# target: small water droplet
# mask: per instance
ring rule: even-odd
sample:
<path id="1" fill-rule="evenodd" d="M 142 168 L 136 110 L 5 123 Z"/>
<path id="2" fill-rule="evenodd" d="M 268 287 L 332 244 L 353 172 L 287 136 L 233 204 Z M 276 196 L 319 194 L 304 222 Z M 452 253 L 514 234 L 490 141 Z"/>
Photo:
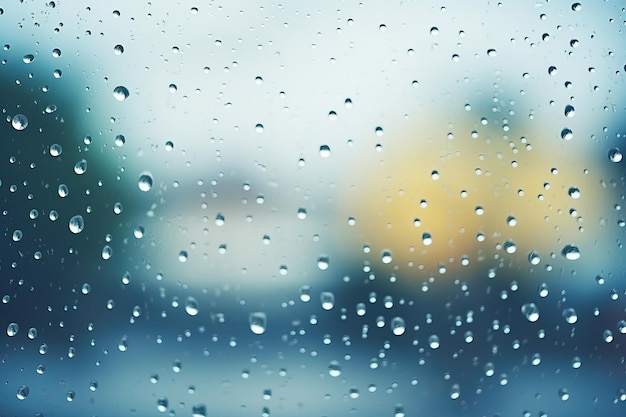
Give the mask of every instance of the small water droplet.
<path id="1" fill-rule="evenodd" d="M 430 335 L 428 341 L 429 347 L 432 349 L 438 349 L 440 346 L 440 340 L 438 335 Z"/>
<path id="2" fill-rule="evenodd" d="M 570 395 L 567 389 L 566 388 L 563 388 L 559 389 L 559 394 L 558 392 L 559 397 L 562 401 L 566 401 L 569 400 L 570 396 Z"/>
<path id="3" fill-rule="evenodd" d="M 426 232 L 422 234 L 422 242 L 424 246 L 428 246 L 432 245 L 433 241 L 433 239 L 430 233 Z"/>
<path id="4" fill-rule="evenodd" d="M 7 326 L 6 332 L 9 337 L 13 337 L 14 336 L 18 333 L 19 329 L 19 325 L 17 323 L 13 322 Z"/>
<path id="5" fill-rule="evenodd" d="M 331 377 L 339 377 L 341 374 L 341 367 L 338 361 L 331 361 L 328 368 L 328 372 Z"/>
<path id="6" fill-rule="evenodd" d="M 326 158 L 330 157 L 331 153 L 330 147 L 327 145 L 321 145 L 319 151 L 320 155 L 322 158 Z"/>
<path id="7" fill-rule="evenodd" d="M 83 217 L 80 215 L 75 215 L 70 218 L 68 225 L 70 231 L 75 234 L 81 233 L 84 229 L 84 225 L 85 226 Z"/>
<path id="8" fill-rule="evenodd" d="M 568 194 L 571 198 L 575 199 L 579 199 L 581 196 L 581 192 L 579 188 L 575 187 L 570 187 L 568 190 Z"/>
<path id="9" fill-rule="evenodd" d="M 113 252 L 112 248 L 108 245 L 105 245 L 102 250 L 101 256 L 103 260 L 109 260 L 112 256 Z"/>
<path id="10" fill-rule="evenodd" d="M 114 54 L 120 56 L 118 55 L 122 55 L 124 53 L 124 49 L 123 45 L 119 44 L 118 44 L 114 46 L 113 51 L 114 49 Z"/>
<path id="11" fill-rule="evenodd" d="M 517 249 L 516 243 L 515 242 L 511 240 L 506 240 L 503 246 L 505 250 L 508 254 L 512 254 L 516 253 Z"/>
<path id="12" fill-rule="evenodd" d="M 35 59 L 34 55 L 30 54 L 28 54 L 23 57 L 23 62 L 27 64 L 28 64 L 32 63 Z"/>
<path id="13" fill-rule="evenodd" d="M 12 235 L 12 240 L 16 242 L 20 241 L 21 240 L 23 236 L 23 232 L 20 230 L 18 229 L 14 231 Z"/>
<path id="14" fill-rule="evenodd" d="M 115 145 L 119 147 L 121 147 L 125 145 L 126 139 L 124 135 L 120 134 L 117 134 L 115 138 Z"/>
<path id="15" fill-rule="evenodd" d="M 571 129 L 567 128 L 563 128 L 560 135 L 562 139 L 568 141 L 572 139 L 573 137 L 573 132 Z"/>
<path id="16" fill-rule="evenodd" d="M 114 88 L 113 93 L 114 98 L 119 101 L 124 101 L 128 98 L 130 94 L 128 89 L 124 86 L 118 86 Z"/>
<path id="17" fill-rule="evenodd" d="M 335 297 L 333 293 L 331 292 L 322 292 L 320 296 L 321 305 L 324 310 L 331 310 L 334 306 L 335 301 Z"/>
<path id="18" fill-rule="evenodd" d="M 573 117 L 575 113 L 575 108 L 571 105 L 567 104 L 569 105 L 566 105 L 564 111 L 564 115 L 569 118 Z"/>
<path id="19" fill-rule="evenodd" d="M 391 321 L 391 325 L 392 333 L 397 336 L 404 334 L 406 329 L 406 325 L 404 319 L 400 317 L 394 317 Z"/>
<path id="20" fill-rule="evenodd" d="M 167 398 L 166 397 L 162 397 L 157 399 L 157 411 L 158 411 L 163 413 L 167 411 L 169 404 L 169 402 Z"/>
<path id="21" fill-rule="evenodd" d="M 183 250 L 181 250 L 178 255 L 178 259 L 180 263 L 182 263 L 187 262 L 188 258 L 188 252 Z"/>
<path id="22" fill-rule="evenodd" d="M 531 251 L 528 256 L 528 260 L 531 265 L 538 265 L 541 261 L 539 253 L 535 251 Z"/>
<path id="23" fill-rule="evenodd" d="M 392 259 L 392 254 L 390 250 L 389 250 L 386 249 L 381 252 L 381 260 L 383 264 L 388 264 L 392 262 L 393 258 Z"/>
<path id="24" fill-rule="evenodd" d="M 327 256 L 320 256 L 317 261 L 317 265 L 320 270 L 324 270 L 328 269 L 329 265 L 329 257 Z"/>

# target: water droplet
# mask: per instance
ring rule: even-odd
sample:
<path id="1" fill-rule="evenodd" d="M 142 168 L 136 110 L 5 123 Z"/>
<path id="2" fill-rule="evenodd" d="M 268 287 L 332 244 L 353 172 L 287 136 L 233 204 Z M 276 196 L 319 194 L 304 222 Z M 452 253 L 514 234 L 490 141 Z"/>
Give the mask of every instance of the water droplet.
<path id="1" fill-rule="evenodd" d="M 517 220 L 515 216 L 509 215 L 506 220 L 507 225 L 511 227 L 513 227 L 517 225 Z"/>
<path id="2" fill-rule="evenodd" d="M 46 369 L 45 365 L 41 364 L 39 364 L 36 368 L 36 370 L 37 374 L 41 375 L 45 373 Z"/>
<path id="3" fill-rule="evenodd" d="M 263 124 L 259 124 L 261 123 L 257 124 L 256 123 L 255 130 L 258 133 L 263 133 L 264 129 L 264 128 Z"/>
<path id="4" fill-rule="evenodd" d="M 20 241 L 21 240 L 23 236 L 23 232 L 20 230 L 18 229 L 14 231 L 12 235 L 12 240 L 16 242 Z"/>
<path id="5" fill-rule="evenodd" d="M 573 117 L 575 113 L 575 108 L 571 105 L 567 104 L 569 105 L 566 105 L 564 111 L 564 115 L 569 118 Z"/>
<path id="6" fill-rule="evenodd" d="M 517 251 L 517 247 L 515 242 L 511 240 L 506 240 L 503 246 L 505 250 L 508 254 L 513 254 Z"/>
<path id="7" fill-rule="evenodd" d="M 122 55 L 124 53 L 124 49 L 123 45 L 119 44 L 118 44 L 114 46 L 113 51 L 114 49 L 114 54 L 120 56 L 118 55 Z"/>
<path id="8" fill-rule="evenodd" d="M 266 313 L 262 312 L 254 312 L 249 315 L 249 322 L 250 330 L 255 334 L 259 335 L 265 333 L 267 326 L 267 320 Z"/>
<path id="9" fill-rule="evenodd" d="M 191 316 L 196 316 L 199 312 L 199 308 L 197 300 L 193 297 L 189 296 L 186 300 L 185 307 L 185 311 Z"/>
<path id="10" fill-rule="evenodd" d="M 60 49 L 56 48 L 55 47 L 52 51 L 52 55 L 54 58 L 58 58 L 60 57 L 62 53 Z"/>
<path id="11" fill-rule="evenodd" d="M 171 141 L 167 141 L 165 144 L 165 150 L 169 152 L 169 151 L 173 150 L 174 146 L 173 142 Z"/>
<path id="12" fill-rule="evenodd" d="M 494 49 L 488 49 L 487 51 L 487 55 L 491 57 L 493 57 L 497 56 L 497 51 Z"/>
<path id="13" fill-rule="evenodd" d="M 433 26 L 433 27 L 430 28 L 430 34 L 434 36 L 438 35 L 439 34 L 439 30 L 438 28 Z"/>
<path id="14" fill-rule="evenodd" d="M 320 296 L 321 304 L 321 305 L 324 310 L 331 310 L 334 306 L 335 301 L 335 297 L 333 293 L 331 292 L 322 292 Z"/>
<path id="15" fill-rule="evenodd" d="M 24 400 L 28 397 L 29 393 L 29 387 L 26 385 L 22 385 L 18 387 L 16 395 L 19 400 Z"/>
<path id="16" fill-rule="evenodd" d="M 69 188 L 64 184 L 60 184 L 58 187 L 57 192 L 59 196 L 59 197 L 64 198 L 69 194 Z"/>
<path id="17" fill-rule="evenodd" d="M 568 141 L 572 139 L 573 137 L 573 132 L 571 129 L 567 128 L 563 128 L 560 135 L 562 139 Z"/>
<path id="18" fill-rule="evenodd" d="M 18 333 L 19 329 L 19 325 L 17 323 L 13 322 L 7 326 L 6 332 L 9 337 L 13 337 L 14 336 Z"/>
<path id="19" fill-rule="evenodd" d="M 142 225 L 138 225 L 134 228 L 133 233 L 133 234 L 136 239 L 142 239 L 145 233 L 145 227 Z"/>
<path id="20" fill-rule="evenodd" d="M 91 380 L 89 383 L 89 390 L 93 392 L 97 390 L 98 386 L 98 382 L 95 380 Z"/>
<path id="21" fill-rule="evenodd" d="M 548 287 L 546 283 L 543 283 L 539 285 L 538 290 L 538 295 L 542 298 L 548 297 L 549 291 Z"/>
<path id="22" fill-rule="evenodd" d="M 304 286 L 300 288 L 300 300 L 305 303 L 310 301 L 311 297 L 310 292 L 310 287 L 308 286 Z"/>
<path id="23" fill-rule="evenodd" d="M 195 405 L 193 406 L 192 407 L 192 417 L 205 417 L 207 416 L 206 407 L 205 405 Z M 269 412 L 268 415 L 269 417 Z"/>
<path id="24" fill-rule="evenodd" d="M 386 249 L 381 252 L 381 260 L 383 264 L 388 264 L 392 262 L 392 255 L 391 251 Z"/>
<path id="25" fill-rule="evenodd" d="M 538 252 L 534 251 L 531 251 L 528 256 L 528 260 L 531 265 L 537 265 L 539 264 L 541 260 Z"/>
<path id="26" fill-rule="evenodd" d="M 458 384 L 453 384 L 450 391 L 450 398 L 454 400 L 458 399 L 460 396 L 460 385 Z"/>
<path id="27" fill-rule="evenodd" d="M 91 290 L 91 288 L 89 284 L 85 282 L 81 288 L 81 293 L 84 295 L 88 295 Z"/>
<path id="28" fill-rule="evenodd" d="M 581 196 L 581 192 L 579 188 L 575 187 L 570 187 L 568 190 L 568 194 L 571 198 L 575 199 L 579 199 Z"/>
<path id="29" fill-rule="evenodd" d="M 120 134 L 117 134 L 115 138 L 115 145 L 119 147 L 121 147 L 125 145 L 126 139 L 124 135 Z"/>
<path id="30" fill-rule="evenodd" d="M 75 234 L 81 233 L 84 229 L 85 226 L 83 217 L 80 215 L 75 215 L 70 218 L 68 225 L 70 231 Z"/>
<path id="31" fill-rule="evenodd" d="M 622 161 L 623 157 L 623 155 L 619 148 L 615 147 L 611 149 L 610 149 L 608 153 L 608 157 L 610 161 L 614 163 L 618 163 Z"/>
<path id="32" fill-rule="evenodd" d="M 578 247 L 573 245 L 568 244 L 562 249 L 561 253 L 563 257 L 568 260 L 573 260 L 571 261 L 577 260 L 581 257 L 581 253 Z"/>
<path id="33" fill-rule="evenodd" d="M 74 167 L 74 171 L 77 175 L 81 175 L 85 173 L 87 170 L 87 161 L 84 159 L 82 159 L 76 163 Z"/>
<path id="34" fill-rule="evenodd" d="M 574 3 L 573 3 L 571 7 L 572 11 L 580 11 L 582 8 L 582 4 L 578 2 Z"/>
<path id="35" fill-rule="evenodd" d="M 112 249 L 109 245 L 105 245 L 102 250 L 101 256 L 103 260 L 108 260 L 111 258 L 113 253 Z"/>
<path id="36" fill-rule="evenodd" d="M 404 319 L 400 317 L 394 317 L 391 321 L 391 328 L 394 335 L 399 336 L 405 333 L 406 327 L 406 325 Z"/>
<path id="37" fill-rule="evenodd" d="M 216 215 L 215 222 L 216 226 L 223 226 L 225 223 L 225 218 L 223 214 L 219 213 Z"/>
<path id="38" fill-rule="evenodd" d="M 321 157 L 326 158 L 330 157 L 331 153 L 330 147 L 327 145 L 321 145 L 319 151 Z"/>
<path id="39" fill-rule="evenodd" d="M 29 64 L 33 62 L 35 58 L 34 55 L 30 54 L 28 54 L 23 57 L 23 62 L 27 64 Z"/>
<path id="40" fill-rule="evenodd" d="M 422 242 L 424 246 L 428 246 L 432 245 L 433 241 L 433 239 L 430 233 L 425 232 L 425 233 L 422 234 Z"/>
<path id="41" fill-rule="evenodd" d="M 562 401 L 567 401 L 570 397 L 568 390 L 565 388 L 561 388 L 558 393 L 559 397 Z"/>
<path id="42" fill-rule="evenodd" d="M 172 83 L 173 84 L 169 84 L 168 89 L 170 93 L 174 93 L 177 92 L 177 85 Z"/>
<path id="43" fill-rule="evenodd" d="M 62 153 L 62 146 L 58 144 L 54 144 L 50 146 L 49 152 L 51 156 L 56 157 L 60 156 Z"/>
<path id="44" fill-rule="evenodd" d="M 307 218 L 307 210 L 304 208 L 299 208 L 297 212 L 297 218 L 301 220 L 303 220 Z"/>
<path id="45" fill-rule="evenodd" d="M 118 86 L 114 88 L 113 93 L 114 98 L 119 101 L 124 101 L 128 98 L 130 94 L 128 89 L 126 87 L 122 86 Z"/>
<path id="46" fill-rule="evenodd" d="M 179 253 L 178 258 L 179 262 L 183 263 L 188 261 L 188 252 L 183 250 L 182 249 Z"/>
<path id="47" fill-rule="evenodd" d="M 25 115 L 21 114 L 17 114 L 12 118 L 11 122 L 12 126 L 15 130 L 20 131 L 25 130 L 28 125 L 28 119 Z"/>
<path id="48" fill-rule="evenodd" d="M 328 368 L 328 372 L 331 377 L 339 377 L 341 374 L 341 367 L 338 361 L 331 361 Z"/>
<path id="49" fill-rule="evenodd" d="M 529 322 L 536 322 L 539 318 L 539 310 L 537 306 L 533 303 L 527 303 L 523 305 L 522 304 L 521 311 L 522 313 L 526 318 Z"/>
<path id="50" fill-rule="evenodd" d="M 603 340 L 607 343 L 611 343 L 613 340 L 614 339 L 612 331 L 608 329 L 605 329 L 603 333 Z"/>
<path id="51" fill-rule="evenodd" d="M 577 356 L 576 356 L 572 359 L 571 364 L 572 368 L 577 369 L 581 367 L 582 363 L 581 358 Z"/>
<path id="52" fill-rule="evenodd" d="M 162 397 L 157 399 L 157 409 L 158 411 L 163 413 L 167 411 L 169 403 L 168 399 L 166 397 Z"/>
<path id="53" fill-rule="evenodd" d="M 150 191 L 153 185 L 153 178 L 151 173 L 146 171 L 140 175 L 138 182 L 138 187 L 141 191 L 146 192 Z"/>
<path id="54" fill-rule="evenodd" d="M 541 355 L 538 353 L 536 353 L 532 355 L 531 360 L 531 364 L 534 366 L 538 366 L 541 362 Z"/>
<path id="55" fill-rule="evenodd" d="M 317 265 L 320 270 L 324 270 L 328 269 L 329 265 L 329 257 L 327 256 L 320 256 L 317 261 Z"/>
<path id="56" fill-rule="evenodd" d="M 118 350 L 121 352 L 123 352 L 127 351 L 128 347 L 128 344 L 126 336 L 123 336 L 118 343 Z M 135 317 L 137 317 L 136 315 Z"/>
<path id="57" fill-rule="evenodd" d="M 577 314 L 574 308 L 567 308 L 563 310 L 562 314 L 564 318 L 568 324 L 572 324 L 576 323 L 578 319 Z"/>
<path id="58" fill-rule="evenodd" d="M 431 335 L 428 340 L 429 347 L 432 349 L 438 349 L 440 346 L 440 340 L 438 335 Z"/>
<path id="59" fill-rule="evenodd" d="M 66 393 L 66 401 L 71 402 L 75 399 L 76 395 L 74 391 L 72 390 L 68 390 Z"/>

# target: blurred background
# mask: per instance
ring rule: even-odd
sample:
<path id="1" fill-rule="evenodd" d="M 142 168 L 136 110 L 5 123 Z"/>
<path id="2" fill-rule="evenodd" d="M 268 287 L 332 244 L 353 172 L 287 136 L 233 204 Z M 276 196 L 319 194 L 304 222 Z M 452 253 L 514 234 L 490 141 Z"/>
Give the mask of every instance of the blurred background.
<path id="1" fill-rule="evenodd" d="M 317 3 L 111 2 L 90 5 L 60 2 L 15 2 L 1 7 L 0 98 L 6 121 L 0 128 L 3 146 L 0 179 L 3 236 L 0 251 L 0 315 L 7 330 L 0 337 L 0 415 L 275 416 L 387 415 L 400 417 L 424 414 L 502 416 L 620 415 L 626 404 L 624 341 L 626 318 L 623 240 L 625 67 L 624 7 L 617 2 L 478 2 Z"/>

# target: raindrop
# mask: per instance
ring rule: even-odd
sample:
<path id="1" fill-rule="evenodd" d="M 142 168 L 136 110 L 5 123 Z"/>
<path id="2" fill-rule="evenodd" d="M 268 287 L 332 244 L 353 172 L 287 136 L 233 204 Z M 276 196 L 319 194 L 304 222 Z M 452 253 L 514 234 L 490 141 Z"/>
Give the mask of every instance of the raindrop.
<path id="1" fill-rule="evenodd" d="M 80 215 L 74 215 L 74 216 L 70 218 L 68 225 L 70 231 L 75 234 L 81 233 L 84 229 L 84 220 L 82 216 Z"/>
<path id="2" fill-rule="evenodd" d="M 573 260 L 571 261 L 578 260 L 581 256 L 580 249 L 576 246 L 568 244 L 562 249 L 561 253 L 564 258 L 568 260 Z"/>
<path id="3" fill-rule="evenodd" d="M 582 8 L 582 4 L 578 2 L 574 3 L 573 3 L 571 7 L 572 11 L 580 11 Z"/>
<path id="4" fill-rule="evenodd" d="M 57 192 L 59 195 L 59 197 L 63 198 L 67 197 L 67 196 L 70 192 L 69 188 L 67 188 L 67 185 L 63 184 L 59 184 L 59 187 L 57 188 Z"/>
<path id="5" fill-rule="evenodd" d="M 114 49 L 114 54 L 120 56 L 118 55 L 122 55 L 124 53 L 124 49 L 123 45 L 119 44 L 115 45 L 113 49 Z"/>
<path id="6" fill-rule="evenodd" d="M 322 158 L 326 158 L 330 157 L 331 153 L 330 147 L 327 145 L 321 145 L 319 151 L 320 155 Z"/>
<path id="7" fill-rule="evenodd" d="M 623 155 L 619 148 L 615 147 L 611 149 L 610 149 L 608 153 L 608 157 L 610 161 L 614 163 L 618 163 L 622 161 L 623 157 Z"/>
<path id="8" fill-rule="evenodd" d="M 438 349 L 440 346 L 440 341 L 439 336 L 435 335 L 431 335 L 428 340 L 429 347 L 432 349 Z"/>
<path id="9" fill-rule="evenodd" d="M 16 395 L 19 400 L 23 400 L 27 398 L 29 394 L 29 387 L 26 385 L 22 385 L 18 387 Z"/>
<path id="10" fill-rule="evenodd" d="M 167 141 L 165 144 L 165 150 L 169 152 L 170 151 L 173 149 L 174 145 L 172 141 Z"/>
<path id="11" fill-rule="evenodd" d="M 125 136 L 121 134 L 117 134 L 115 138 L 115 145 L 119 147 L 125 146 L 124 145 L 126 141 Z"/>
<path id="12" fill-rule="evenodd" d="M 562 139 L 568 141 L 572 139 L 573 137 L 573 132 L 571 129 L 567 128 L 563 128 L 560 135 Z"/>
<path id="13" fill-rule="evenodd" d="M 539 318 L 539 310 L 537 306 L 533 303 L 527 303 L 523 305 L 522 304 L 521 311 L 522 313 L 526 318 L 529 322 L 536 322 Z"/>
<path id="14" fill-rule="evenodd" d="M 23 62 L 27 64 L 29 64 L 33 62 L 35 58 L 34 55 L 30 54 L 28 54 L 23 57 Z"/>
<path id="15" fill-rule="evenodd" d="M 301 220 L 303 220 L 307 218 L 307 210 L 304 208 L 299 208 L 297 212 L 297 218 Z"/>
<path id="16" fill-rule="evenodd" d="M 267 326 L 267 320 L 266 313 L 262 312 L 254 312 L 249 315 L 249 322 L 250 330 L 255 334 L 259 335 L 265 333 Z"/>
<path id="17" fill-rule="evenodd" d="M 136 239 L 142 239 L 145 233 L 145 227 L 142 225 L 138 225 L 134 228 L 133 233 L 133 234 Z"/>
<path id="18" fill-rule="evenodd" d="M 112 256 L 112 249 L 109 245 L 105 245 L 102 250 L 102 251 L 101 255 L 103 260 L 109 260 Z"/>
<path id="19" fill-rule="evenodd" d="M 400 317 L 394 317 L 391 321 L 391 328 L 394 335 L 399 336 L 405 333 L 406 327 L 405 320 Z"/>
<path id="20" fill-rule="evenodd" d="M 183 250 L 182 249 L 179 253 L 178 258 L 179 262 L 182 263 L 187 262 L 188 258 L 188 252 Z"/>
<path id="21" fill-rule="evenodd" d="M 569 105 L 566 105 L 564 111 L 564 115 L 569 118 L 573 117 L 575 113 L 575 108 L 571 105 L 567 104 Z"/>
<path id="22" fill-rule="evenodd" d="M 52 55 L 54 58 L 58 58 L 60 57 L 62 53 L 60 49 L 56 48 L 55 47 L 52 51 Z"/>
<path id="23" fill-rule="evenodd" d="M 576 356 L 572 359 L 571 364 L 572 368 L 577 369 L 581 367 L 582 363 L 581 358 L 577 356 Z"/>
<path id="24" fill-rule="evenodd" d="M 549 291 L 548 287 L 546 283 L 542 283 L 538 288 L 538 295 L 542 298 L 548 297 Z"/>
<path id="25" fill-rule="evenodd" d="M 513 254 L 517 251 L 517 247 L 515 242 L 511 240 L 507 240 L 504 244 L 504 248 L 507 253 L 509 254 Z"/>
<path id="26" fill-rule="evenodd" d="M 383 250 L 381 254 L 381 260 L 383 264 L 388 264 L 392 262 L 392 255 L 390 250 Z"/>
<path id="27" fill-rule="evenodd" d="M 439 31 L 440 30 L 436 27 L 431 27 L 430 30 L 430 34 L 434 36 L 438 35 Z"/>
<path id="28" fill-rule="evenodd" d="M 607 343 L 611 343 L 613 340 L 614 339 L 612 331 L 608 329 L 605 329 L 603 333 L 603 340 Z"/>
<path id="29" fill-rule="evenodd" d="M 158 411 L 163 413 L 167 411 L 169 403 L 167 398 L 166 397 L 162 397 L 157 399 L 157 409 Z"/>
<path id="30" fill-rule="evenodd" d="M 323 271 L 324 270 L 328 269 L 329 265 L 329 257 L 327 256 L 320 256 L 319 258 L 318 256 L 317 264 L 318 268 Z"/>
<path id="31" fill-rule="evenodd" d="M 321 305 L 324 310 L 331 310 L 334 306 L 335 301 L 335 297 L 333 293 L 331 292 L 322 292 L 320 296 L 321 304 Z"/>
<path id="32" fill-rule="evenodd" d="M 509 215 L 506 220 L 507 225 L 511 227 L 513 227 L 517 225 L 517 220 L 515 216 Z"/>
<path id="33" fill-rule="evenodd" d="M 13 337 L 14 336 L 18 333 L 19 329 L 19 325 L 17 323 L 13 322 L 7 326 L 6 332 L 9 337 Z"/>
<path id="34" fill-rule="evenodd" d="M 558 393 L 559 397 L 562 401 L 567 401 L 570 397 L 568 390 L 565 388 L 561 388 Z"/>
<path id="35" fill-rule="evenodd" d="M 541 260 L 538 252 L 534 251 L 531 251 L 528 256 L 528 260 L 531 265 L 537 265 L 539 264 Z"/>
<path id="36" fill-rule="evenodd" d="M 341 374 L 341 368 L 339 362 L 335 361 L 331 361 L 328 368 L 328 372 L 331 377 L 339 377 Z"/>
<path id="37" fill-rule="evenodd" d="M 199 308 L 197 300 L 193 297 L 189 296 L 186 300 L 185 307 L 185 311 L 191 316 L 196 316 L 199 312 Z"/>
<path id="38" fill-rule="evenodd" d="M 563 310 L 562 314 L 564 318 L 568 324 L 574 324 L 577 322 L 578 318 L 575 309 L 571 308 L 567 308 Z"/>
<path id="39" fill-rule="evenodd" d="M 304 286 L 300 288 L 300 300 L 305 303 L 310 301 L 311 297 L 310 292 L 310 287 L 308 286 Z"/>
<path id="40" fill-rule="evenodd" d="M 124 101 L 128 98 L 130 94 L 128 89 L 126 87 L 122 86 L 118 86 L 114 88 L 113 93 L 114 98 L 119 101 Z"/>
<path id="41" fill-rule="evenodd" d="M 141 191 L 146 192 L 150 191 L 153 185 L 153 178 L 151 173 L 146 171 L 140 175 L 138 182 L 138 187 Z"/>
<path id="42" fill-rule="evenodd" d="M 460 385 L 458 384 L 453 384 L 451 388 L 450 394 L 450 398 L 454 400 L 458 399 L 460 396 Z"/>
<path id="43" fill-rule="evenodd" d="M 91 380 L 89 383 L 89 390 L 93 392 L 97 390 L 98 386 L 98 382 L 95 380 Z"/>
<path id="44" fill-rule="evenodd" d="M 128 347 L 126 336 L 123 336 L 118 343 L 118 348 L 120 352 L 124 352 L 127 351 Z"/>
<path id="45" fill-rule="evenodd" d="M 575 199 L 579 199 L 581 196 L 581 192 L 579 188 L 575 187 L 570 187 L 568 190 L 568 194 L 571 198 Z"/>
<path id="46" fill-rule="evenodd" d="M 21 240 L 23 236 L 23 232 L 20 230 L 18 229 L 13 232 L 12 239 L 13 241 L 17 242 Z"/>
<path id="47" fill-rule="evenodd" d="M 21 114 L 17 114 L 12 118 L 11 122 L 12 126 L 15 130 L 20 131 L 25 130 L 28 125 L 28 119 L 25 115 Z"/>
<path id="48" fill-rule="evenodd" d="M 74 167 L 74 171 L 77 175 L 81 175 L 85 173 L 87 170 L 87 161 L 84 159 L 82 159 L 76 163 Z"/>
<path id="49" fill-rule="evenodd" d="M 50 146 L 49 152 L 51 156 L 56 157 L 60 156 L 62 153 L 62 146 L 59 144 L 54 144 Z"/>
<path id="50" fill-rule="evenodd" d="M 426 232 L 422 234 L 422 242 L 424 246 L 428 246 L 432 245 L 433 241 L 431 234 Z"/>

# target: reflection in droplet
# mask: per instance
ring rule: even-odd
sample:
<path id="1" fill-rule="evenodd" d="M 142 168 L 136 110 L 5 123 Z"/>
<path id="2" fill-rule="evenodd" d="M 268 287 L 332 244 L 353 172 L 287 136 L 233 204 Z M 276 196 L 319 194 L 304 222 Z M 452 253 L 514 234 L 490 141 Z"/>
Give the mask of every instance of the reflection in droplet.
<path id="1" fill-rule="evenodd" d="M 78 175 L 83 175 L 87 170 L 87 161 L 84 159 L 82 159 L 76 163 L 74 167 L 74 172 Z"/>
<path id="2" fill-rule="evenodd" d="M 49 152 L 51 156 L 56 157 L 60 156 L 62 153 L 62 146 L 58 144 L 54 144 L 50 146 Z"/>
<path id="3" fill-rule="evenodd" d="M 615 147 L 611 149 L 610 149 L 608 153 L 608 157 L 610 161 L 614 163 L 618 163 L 622 161 L 623 157 L 623 155 L 619 148 Z"/>

